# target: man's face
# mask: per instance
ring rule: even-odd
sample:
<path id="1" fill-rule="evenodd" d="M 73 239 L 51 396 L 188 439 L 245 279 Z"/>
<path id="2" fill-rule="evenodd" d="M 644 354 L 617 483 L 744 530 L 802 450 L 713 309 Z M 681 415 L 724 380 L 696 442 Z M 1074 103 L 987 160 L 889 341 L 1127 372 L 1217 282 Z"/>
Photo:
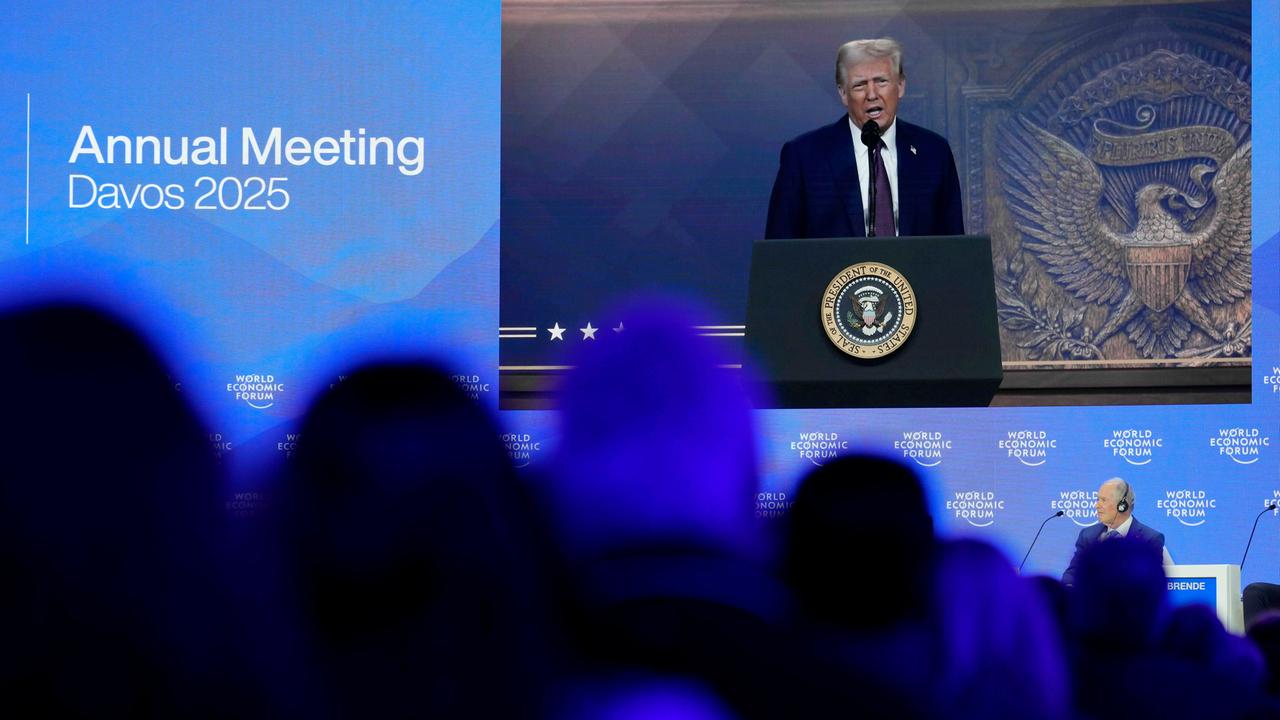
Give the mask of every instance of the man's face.
<path id="1" fill-rule="evenodd" d="M 870 119 L 875 120 L 882 131 L 893 123 L 898 105 L 905 89 L 905 80 L 893 72 L 891 59 L 886 57 L 845 66 L 845 85 L 839 89 L 839 95 L 855 124 L 860 128 Z"/>
<path id="2" fill-rule="evenodd" d="M 1095 508 L 1099 521 L 1110 528 L 1115 528 L 1118 515 L 1117 508 L 1119 500 L 1119 487 L 1113 483 L 1105 483 L 1098 489 L 1098 498 L 1095 504 Z"/>

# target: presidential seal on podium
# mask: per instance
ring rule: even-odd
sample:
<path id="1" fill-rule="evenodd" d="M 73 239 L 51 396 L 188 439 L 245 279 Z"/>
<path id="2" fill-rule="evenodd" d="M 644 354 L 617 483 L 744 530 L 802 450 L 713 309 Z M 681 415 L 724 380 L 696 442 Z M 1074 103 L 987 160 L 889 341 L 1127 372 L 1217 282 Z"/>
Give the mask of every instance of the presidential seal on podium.
<path id="1" fill-rule="evenodd" d="M 821 321 L 827 336 L 833 344 L 848 355 L 862 359 L 880 358 L 893 353 L 905 343 L 914 328 L 917 311 L 915 293 L 907 279 L 895 269 L 881 263 L 863 262 L 845 268 L 831 280 L 823 294 L 821 305 Z"/>

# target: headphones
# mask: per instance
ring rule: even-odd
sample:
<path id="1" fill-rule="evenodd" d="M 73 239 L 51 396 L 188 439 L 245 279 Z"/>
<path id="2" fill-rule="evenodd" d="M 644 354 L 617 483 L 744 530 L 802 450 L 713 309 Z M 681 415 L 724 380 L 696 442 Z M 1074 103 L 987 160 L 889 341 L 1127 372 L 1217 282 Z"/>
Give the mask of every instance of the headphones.
<path id="1" fill-rule="evenodd" d="M 1123 490 L 1120 495 L 1117 505 L 1117 513 L 1124 513 L 1130 509 L 1132 501 L 1131 489 L 1127 481 L 1121 480 L 1120 481 L 1123 485 Z"/>

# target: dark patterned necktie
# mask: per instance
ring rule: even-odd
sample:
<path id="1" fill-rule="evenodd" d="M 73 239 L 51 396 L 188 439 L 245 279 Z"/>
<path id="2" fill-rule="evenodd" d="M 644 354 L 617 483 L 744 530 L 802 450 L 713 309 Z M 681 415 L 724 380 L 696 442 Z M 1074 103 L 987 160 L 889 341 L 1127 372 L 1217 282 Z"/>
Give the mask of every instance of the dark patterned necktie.
<path id="1" fill-rule="evenodd" d="M 872 152 L 875 168 L 876 203 L 875 204 L 876 214 L 874 234 L 878 237 L 892 237 L 896 235 L 893 211 L 892 193 L 881 149 L 885 147 L 884 142 L 880 141 Z"/>
<path id="2" fill-rule="evenodd" d="M 1119 531 L 1111 529 L 1103 533 L 1102 540 L 1109 540 L 1120 537 Z"/>

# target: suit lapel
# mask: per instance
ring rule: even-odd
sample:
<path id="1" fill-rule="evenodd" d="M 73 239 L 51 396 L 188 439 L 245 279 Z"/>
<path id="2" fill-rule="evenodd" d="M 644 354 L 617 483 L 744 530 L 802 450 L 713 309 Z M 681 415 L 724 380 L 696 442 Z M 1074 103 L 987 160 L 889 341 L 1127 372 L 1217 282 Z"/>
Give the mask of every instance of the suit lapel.
<path id="1" fill-rule="evenodd" d="M 909 186 L 909 178 L 919 177 L 915 171 L 917 164 L 920 160 L 912 150 L 914 139 L 910 126 L 899 118 L 896 121 L 897 127 L 895 144 L 897 156 L 898 233 L 901 238 L 914 234 L 913 220 L 916 214 L 913 204 L 915 198 L 906 190 Z"/>
<path id="2" fill-rule="evenodd" d="M 863 214 L 860 185 L 848 117 L 844 116 L 830 127 L 829 139 L 830 147 L 829 158 L 836 191 L 839 195 L 843 204 L 853 237 L 866 237 L 866 222 Z"/>
<path id="3" fill-rule="evenodd" d="M 1094 527 L 1099 528 L 1093 538 L 1093 542 L 1101 542 L 1102 536 L 1106 533 L 1108 529 L 1105 525 L 1100 522 L 1097 522 Z"/>
<path id="4" fill-rule="evenodd" d="M 1128 536 L 1134 539 L 1145 539 L 1144 526 L 1142 525 L 1134 518 L 1130 528 L 1129 534 Z"/>

